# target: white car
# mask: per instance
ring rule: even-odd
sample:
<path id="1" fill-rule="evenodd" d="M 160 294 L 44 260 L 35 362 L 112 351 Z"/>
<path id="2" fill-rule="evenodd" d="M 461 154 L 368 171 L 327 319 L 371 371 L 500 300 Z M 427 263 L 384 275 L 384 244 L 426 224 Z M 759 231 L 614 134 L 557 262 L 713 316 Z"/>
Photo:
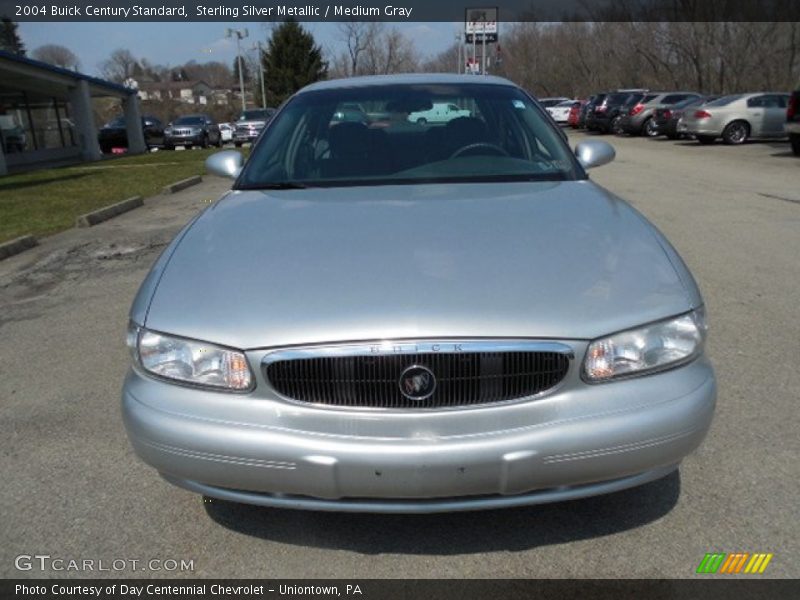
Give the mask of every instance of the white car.
<path id="1" fill-rule="evenodd" d="M 471 111 L 459 108 L 457 105 L 450 103 L 434 103 L 429 110 L 412 112 L 408 116 L 409 121 L 421 124 L 432 123 L 445 123 L 459 117 L 471 117 Z"/>
<path id="2" fill-rule="evenodd" d="M 567 124 L 569 116 L 570 110 L 576 101 L 574 100 L 566 100 L 553 106 L 548 106 L 544 108 L 558 124 Z"/>

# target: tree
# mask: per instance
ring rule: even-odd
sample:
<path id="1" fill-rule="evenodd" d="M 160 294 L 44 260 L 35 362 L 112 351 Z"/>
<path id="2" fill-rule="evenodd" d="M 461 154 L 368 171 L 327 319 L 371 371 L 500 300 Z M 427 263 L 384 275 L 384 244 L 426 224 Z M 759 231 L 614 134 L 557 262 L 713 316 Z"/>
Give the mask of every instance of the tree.
<path id="1" fill-rule="evenodd" d="M 12 53 L 24 56 L 26 52 L 24 45 L 17 31 L 18 24 L 9 19 L 4 17 L 0 22 L 0 49 Z"/>
<path id="2" fill-rule="evenodd" d="M 51 64 L 63 68 L 77 71 L 80 65 L 78 57 L 70 50 L 64 46 L 53 44 L 46 44 L 35 49 L 32 53 L 32 57 L 37 60 Z"/>
<path id="3" fill-rule="evenodd" d="M 111 53 L 110 58 L 101 64 L 101 72 L 106 79 L 119 83 L 126 81 L 129 78 L 133 77 L 137 63 L 135 58 L 129 50 L 125 49 L 118 49 Z"/>
<path id="4" fill-rule="evenodd" d="M 322 50 L 315 42 L 314 37 L 295 21 L 290 20 L 283 23 L 274 30 L 263 58 L 265 83 L 268 105 L 277 106 L 298 90 L 306 85 L 325 78 L 327 74 L 327 64 L 322 58 Z"/>

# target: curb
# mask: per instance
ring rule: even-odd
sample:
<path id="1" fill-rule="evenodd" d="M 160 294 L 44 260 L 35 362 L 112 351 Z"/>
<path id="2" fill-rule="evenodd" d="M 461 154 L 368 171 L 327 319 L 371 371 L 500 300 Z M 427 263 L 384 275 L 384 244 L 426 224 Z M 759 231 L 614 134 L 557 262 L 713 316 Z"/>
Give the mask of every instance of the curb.
<path id="1" fill-rule="evenodd" d="M 196 185 L 202 182 L 202 176 L 194 176 L 189 178 L 179 181 L 169 185 L 165 186 L 162 191 L 163 194 L 172 194 L 183 190 L 194 185 Z"/>
<path id="2" fill-rule="evenodd" d="M 122 201 L 99 209 L 77 217 L 75 227 L 90 227 L 105 221 L 143 205 L 143 198 L 140 196 L 135 196 Z"/>
<path id="3" fill-rule="evenodd" d="M 20 253 L 37 245 L 38 243 L 35 237 L 29 235 L 25 235 L 0 244 L 0 260 L 7 258 Z"/>

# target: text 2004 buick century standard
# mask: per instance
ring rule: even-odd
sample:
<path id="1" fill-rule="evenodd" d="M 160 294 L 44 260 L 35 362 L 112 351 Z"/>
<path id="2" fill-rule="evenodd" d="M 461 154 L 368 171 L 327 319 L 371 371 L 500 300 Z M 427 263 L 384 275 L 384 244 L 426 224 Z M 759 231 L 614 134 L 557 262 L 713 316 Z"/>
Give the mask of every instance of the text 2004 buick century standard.
<path id="1" fill-rule="evenodd" d="M 152 267 L 132 306 L 128 340 L 134 362 L 123 389 L 123 418 L 136 453 L 172 483 L 212 497 L 262 505 L 326 510 L 424 512 L 500 507 L 564 500 L 628 488 L 667 475 L 701 443 L 711 423 L 715 402 L 715 377 L 703 350 L 706 331 L 703 301 L 691 274 L 667 240 L 633 207 L 588 180 L 585 169 L 613 160 L 614 152 L 605 142 L 584 141 L 573 152 L 541 107 L 523 91 L 504 79 L 441 75 L 364 78 L 313 84 L 292 97 L 272 120 L 245 165 L 232 150 L 209 158 L 210 171 L 235 177 L 234 188 L 185 227 Z M 409 122 L 408 114 L 429 109 L 435 103 L 457 104 L 460 116 L 442 124 Z M 334 119 L 344 105 L 363 108 L 353 119 Z"/>

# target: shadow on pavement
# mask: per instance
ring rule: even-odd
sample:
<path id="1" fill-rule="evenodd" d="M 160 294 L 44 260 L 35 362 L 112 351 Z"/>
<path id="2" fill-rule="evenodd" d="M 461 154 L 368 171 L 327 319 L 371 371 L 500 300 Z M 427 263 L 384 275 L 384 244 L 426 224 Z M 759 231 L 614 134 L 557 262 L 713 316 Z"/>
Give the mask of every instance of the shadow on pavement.
<path id="1" fill-rule="evenodd" d="M 602 496 L 553 504 L 501 510 L 423 515 L 392 515 L 336 513 L 265 508 L 212 499 L 204 503 L 207 514 L 220 525 L 237 532 L 275 542 L 310 547 L 348 550 L 366 554 L 386 553 L 448 555 L 479 553 L 494 551 L 520 551 L 532 548 L 609 535 L 643 526 L 668 514 L 676 504 L 680 494 L 680 476 L 678 470 L 665 477 L 639 487 Z"/>

